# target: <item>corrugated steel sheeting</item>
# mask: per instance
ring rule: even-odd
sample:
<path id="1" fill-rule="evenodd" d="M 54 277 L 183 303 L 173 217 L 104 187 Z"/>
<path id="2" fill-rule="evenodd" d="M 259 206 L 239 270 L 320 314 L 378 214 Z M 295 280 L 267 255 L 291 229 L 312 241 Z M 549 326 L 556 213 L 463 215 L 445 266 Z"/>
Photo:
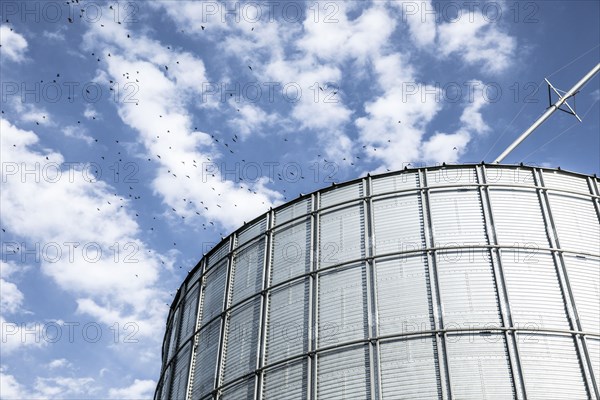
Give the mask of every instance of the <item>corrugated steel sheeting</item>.
<path id="1" fill-rule="evenodd" d="M 367 334 L 367 326 L 366 273 L 363 267 L 359 266 L 351 268 L 337 269 L 320 274 L 318 284 L 319 309 L 318 330 L 318 346 L 324 347 L 359 339 L 364 339 Z"/>
<path id="2" fill-rule="evenodd" d="M 290 400 L 303 399 L 307 394 L 307 364 L 306 360 L 299 361 L 287 363 L 272 369 L 265 371 L 263 398 L 267 399 Z"/>
<path id="3" fill-rule="evenodd" d="M 365 399 L 370 397 L 369 364 L 368 352 L 363 346 L 329 352 L 319 356 L 317 365 L 319 378 L 317 386 L 317 394 L 318 398 L 335 400 L 340 399 Z"/>
<path id="4" fill-rule="evenodd" d="M 415 250 L 422 249 L 425 244 L 421 199 L 417 194 L 407 194 L 402 196 L 389 199 L 378 200 L 373 202 L 374 225 L 375 231 L 375 250 L 376 254 L 381 254 L 411 250 Z"/>
<path id="5" fill-rule="evenodd" d="M 319 247 L 320 265 L 323 267 L 341 263 L 355 259 L 365 257 L 364 208 L 362 204 L 323 214 L 320 218 L 319 235 Z"/>
<path id="6" fill-rule="evenodd" d="M 565 399 L 584 399 L 589 398 L 584 381 L 579 359 L 572 336 L 532 334 L 520 334 L 519 339 L 519 347 L 528 399 L 546 399 L 550 398 Z"/>
<path id="7" fill-rule="evenodd" d="M 430 335 L 390 342 L 381 343 L 381 384 L 383 398 L 404 399 L 408 400 L 417 399 L 429 399 L 441 397 L 441 379 L 437 356 L 436 342 Z"/>
<path id="8" fill-rule="evenodd" d="M 458 399 L 574 399 L 599 398 L 600 354 L 600 205 L 597 179 L 570 173 L 522 166 L 471 165 L 424 168 L 365 178 L 309 195 L 255 219 L 218 245 L 202 260 L 178 293 L 170 313 L 163 346 L 163 368 L 155 396 L 156 400 L 177 399 L 410 399 L 453 398 Z"/>
<path id="9" fill-rule="evenodd" d="M 266 358 L 268 364 L 297 355 L 305 354 L 308 347 L 308 328 L 309 286 L 307 280 L 303 279 L 270 291 L 266 345 Z"/>
<path id="10" fill-rule="evenodd" d="M 431 284 L 425 258 L 421 255 L 407 257 L 377 262 L 376 267 L 377 281 L 378 326 L 380 335 L 387 335 L 399 333 L 406 333 L 430 330 L 434 328 L 432 315 L 433 303 L 431 292 Z"/>
<path id="11" fill-rule="evenodd" d="M 476 331 L 457 335 L 451 335 L 447 337 L 446 343 L 453 396 L 459 399 L 513 399 L 515 394 L 509 364 L 507 347 L 503 335 L 496 332 L 483 335 Z"/>
<path id="12" fill-rule="evenodd" d="M 196 365 L 193 378 L 192 395 L 192 399 L 199 399 L 212 391 L 215 383 L 216 369 L 219 347 L 221 320 L 216 320 L 209 324 L 198 333 L 198 343 L 195 350 Z"/>
<path id="13" fill-rule="evenodd" d="M 308 272 L 310 267 L 310 222 L 306 218 L 293 224 L 274 231 L 273 236 L 272 266 L 271 281 L 272 284 L 277 284 L 286 280 Z"/>

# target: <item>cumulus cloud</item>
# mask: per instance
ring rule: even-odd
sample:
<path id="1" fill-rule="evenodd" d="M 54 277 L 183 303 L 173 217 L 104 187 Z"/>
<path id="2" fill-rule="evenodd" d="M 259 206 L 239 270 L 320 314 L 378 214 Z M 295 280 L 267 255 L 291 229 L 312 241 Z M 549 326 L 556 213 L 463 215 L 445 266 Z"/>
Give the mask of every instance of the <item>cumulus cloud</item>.
<path id="1" fill-rule="evenodd" d="M 94 140 L 88 133 L 86 128 L 81 126 L 72 125 L 68 125 L 64 127 L 63 126 L 62 131 L 65 136 L 68 137 L 84 141 L 88 144 L 93 144 Z"/>
<path id="2" fill-rule="evenodd" d="M 117 399 L 137 399 L 152 398 L 154 391 L 156 387 L 156 382 L 152 380 L 143 380 L 135 379 L 133 383 L 130 386 L 122 388 L 114 388 L 109 390 L 109 394 L 110 398 Z"/>
<path id="3" fill-rule="evenodd" d="M 87 377 L 78 378 L 62 376 L 46 377 L 35 377 L 33 388 L 29 388 L 17 380 L 10 372 L 6 366 L 0 366 L 0 398 L 8 400 L 38 399 L 75 398 L 92 398 L 98 395 L 99 391 L 99 387 L 93 378 Z"/>
<path id="4" fill-rule="evenodd" d="M 432 0 L 425 0 L 418 2 L 410 0 L 391 0 L 390 4 L 400 10 L 403 23 L 407 23 L 411 39 L 418 47 L 427 48 L 435 44 L 437 30 L 436 21 L 436 11 L 432 4 Z"/>
<path id="5" fill-rule="evenodd" d="M 355 122 L 360 134 L 360 140 L 368 149 L 368 157 L 381 163 L 389 168 L 400 168 L 408 162 L 418 159 L 421 138 L 425 133 L 426 127 L 441 108 L 441 104 L 436 101 L 424 101 L 420 95 L 408 95 L 408 86 L 419 87 L 424 91 L 435 93 L 436 88 L 419 82 L 414 71 L 400 52 L 380 57 L 375 62 L 375 68 L 377 79 L 381 94 L 371 101 L 365 104 L 366 117 L 358 118 Z"/>
<path id="6" fill-rule="evenodd" d="M 14 263 L 10 262 L 0 261 L 0 292 L 3 294 L 0 297 L 0 313 L 3 315 L 16 313 L 16 312 L 20 311 L 23 303 L 24 296 L 15 283 L 8 281 L 8 278 L 16 272 L 18 268 Z M 4 244 L 9 247 L 7 243 Z"/>
<path id="7" fill-rule="evenodd" d="M 118 113 L 123 122 L 138 132 L 140 141 L 156 169 L 156 175 L 151 188 L 161 195 L 169 208 L 188 221 L 199 216 L 211 222 L 218 222 L 229 229 L 237 227 L 251 216 L 260 214 L 281 201 L 282 195 L 268 188 L 266 179 L 258 179 L 241 188 L 236 182 L 224 178 L 218 169 L 213 169 L 214 163 L 222 157 L 221 150 L 214 146 L 209 134 L 193 127 L 188 107 L 196 103 L 203 90 L 202 83 L 208 81 L 202 61 L 188 53 L 168 50 L 158 42 L 143 36 L 129 41 L 119 40 L 128 33 L 122 26 L 106 29 L 92 28 L 85 37 L 88 48 L 111 48 L 112 54 L 106 61 L 104 74 L 118 80 L 123 71 L 131 71 L 141 83 L 135 102 L 124 102 L 119 104 Z M 248 130 L 252 125 L 253 113 L 248 110 L 246 122 Z M 206 172 L 206 163 L 210 163 L 211 173 Z"/>
<path id="8" fill-rule="evenodd" d="M 443 23 L 438 26 L 438 36 L 439 42 L 438 51 L 444 56 L 457 55 L 468 64 L 483 66 L 481 70 L 496 73 L 504 71 L 511 63 L 516 47 L 516 39 L 502 31 L 500 27 L 484 17 L 479 10 L 469 14 L 463 10 L 464 16 L 454 21 Z"/>
<path id="9" fill-rule="evenodd" d="M 114 189 L 104 182 L 93 179 L 93 175 L 82 166 L 76 165 L 67 170 L 62 154 L 46 150 L 39 152 L 34 149 L 40 140 L 33 131 L 22 130 L 3 118 L 0 124 L 2 135 L 0 140 L 2 161 L 6 164 L 12 164 L 13 169 L 3 168 L 3 188 L 0 198 L 4 207 L 12 210 L 3 217 L 3 224 L 12 232 L 31 241 L 29 247 L 52 245 L 62 250 L 60 258 L 41 257 L 41 271 L 55 281 L 61 288 L 77 296 L 80 301 L 94 301 L 99 307 L 93 315 L 100 321 L 110 325 L 118 321 L 133 320 L 140 324 L 140 335 L 154 336 L 161 331 L 164 314 L 161 297 L 166 296 L 156 286 L 160 272 L 161 258 L 157 255 L 147 251 L 147 245 L 138 238 L 139 229 L 127 200 L 122 200 L 114 194 Z M 113 248 L 116 242 L 122 254 L 135 254 L 127 263 L 123 256 L 115 260 Z M 25 178 L 20 174 L 20 170 L 40 171 Z M 53 173 L 43 173 L 49 165 Z"/>
<path id="10" fill-rule="evenodd" d="M 28 46 L 27 40 L 22 35 L 17 33 L 6 25 L 2 25 L 0 28 L 0 51 L 3 57 L 2 57 L 14 62 L 19 63 L 25 60 L 25 56 Z"/>
<path id="11" fill-rule="evenodd" d="M 59 358 L 61 359 L 55 359 L 48 363 L 48 368 L 50 369 L 54 369 L 67 368 L 72 366 L 72 365 L 68 360 L 64 358 Z"/>
<path id="12" fill-rule="evenodd" d="M 483 91 L 485 87 L 481 81 L 474 80 L 469 83 L 470 93 L 467 101 L 460 118 L 461 126 L 453 133 L 436 132 L 423 143 L 422 152 L 422 158 L 427 161 L 452 163 L 459 161 L 461 155 L 465 153 L 468 144 L 475 135 L 483 135 L 490 131 L 490 127 L 485 122 L 482 115 L 482 110 L 487 104 L 486 97 Z"/>
<path id="13" fill-rule="evenodd" d="M 49 343 L 45 340 L 42 339 L 45 332 L 43 332 L 44 325 L 38 322 L 18 323 L 6 320 L 4 316 L 0 316 L 0 332 L 2 340 L 2 355 L 8 355 L 13 354 L 18 351 L 22 351 L 25 349 L 32 349 L 44 347 Z"/>

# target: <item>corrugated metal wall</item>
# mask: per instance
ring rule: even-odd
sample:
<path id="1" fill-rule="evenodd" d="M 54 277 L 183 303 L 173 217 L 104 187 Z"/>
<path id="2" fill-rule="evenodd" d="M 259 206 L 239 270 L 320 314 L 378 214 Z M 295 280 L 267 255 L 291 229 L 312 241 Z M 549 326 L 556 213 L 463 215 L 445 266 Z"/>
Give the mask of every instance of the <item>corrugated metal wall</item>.
<path id="1" fill-rule="evenodd" d="M 487 165 L 468 165 L 416 169 L 366 178 L 315 193 L 267 213 L 228 237 L 204 258 L 182 286 L 172 306 L 163 345 L 163 367 L 155 398 L 160 399 L 485 399 L 576 399 L 599 398 L 600 354 L 600 196 L 597 178 L 548 169 Z"/>

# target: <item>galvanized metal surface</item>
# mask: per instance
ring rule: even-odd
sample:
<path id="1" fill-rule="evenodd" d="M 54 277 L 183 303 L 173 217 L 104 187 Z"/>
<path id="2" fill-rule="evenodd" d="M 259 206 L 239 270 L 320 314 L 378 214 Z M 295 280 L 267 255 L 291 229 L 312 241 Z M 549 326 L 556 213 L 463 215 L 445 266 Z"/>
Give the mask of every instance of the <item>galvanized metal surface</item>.
<path id="1" fill-rule="evenodd" d="M 481 399 L 514 398 L 598 398 L 600 367 L 600 214 L 598 179 L 561 171 L 494 165 L 466 165 L 412 170 L 366 178 L 318 192 L 281 207 L 247 224 L 208 254 L 191 273 L 173 302 L 163 346 L 163 367 L 155 399 L 350 399 L 363 398 L 386 399 L 440 398 Z"/>

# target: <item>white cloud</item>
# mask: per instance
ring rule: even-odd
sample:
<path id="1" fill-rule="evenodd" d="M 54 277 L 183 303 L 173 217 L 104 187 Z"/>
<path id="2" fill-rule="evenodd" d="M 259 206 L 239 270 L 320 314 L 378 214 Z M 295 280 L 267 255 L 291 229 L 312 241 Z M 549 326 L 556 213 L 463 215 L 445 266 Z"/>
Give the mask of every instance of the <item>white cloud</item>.
<path id="1" fill-rule="evenodd" d="M 486 19 L 480 11 L 471 13 L 462 10 L 462 17 L 454 21 L 443 23 L 438 26 L 438 51 L 445 56 L 456 54 L 468 64 L 481 65 L 483 70 L 495 73 L 501 72 L 511 65 L 516 45 L 516 39 L 501 31 L 498 25 Z"/>
<path id="2" fill-rule="evenodd" d="M 266 125 L 268 127 L 276 123 L 279 118 L 279 116 L 275 114 L 267 114 L 263 109 L 256 105 L 250 104 L 244 104 L 240 105 L 236 105 L 239 111 L 234 118 L 229 121 L 229 124 L 236 129 L 242 139 L 247 137 L 254 133 L 261 133 L 261 129 Z"/>
<path id="3" fill-rule="evenodd" d="M 75 295 L 79 301 L 94 301 L 100 308 L 92 315 L 110 326 L 116 322 L 136 321 L 140 327 L 140 337 L 153 337 L 161 334 L 164 323 L 164 298 L 166 294 L 157 287 L 159 273 L 160 257 L 147 251 L 147 246 L 138 237 L 139 229 L 127 200 L 121 201 L 113 195 L 115 190 L 103 181 L 93 181 L 83 168 L 74 167 L 71 174 L 65 168 L 62 155 L 46 150 L 42 153 L 32 150 L 39 140 L 33 132 L 19 129 L 3 118 L 0 126 L 2 131 L 1 144 L 1 156 L 4 162 L 25 169 L 42 171 L 47 165 L 52 164 L 52 176 L 41 172 L 37 177 L 32 175 L 26 180 L 19 173 L 9 174 L 7 170 L 3 170 L 3 188 L 0 198 L 4 207 L 12 210 L 3 217 L 3 224 L 16 235 L 27 238 L 32 248 L 37 243 L 42 247 L 50 243 L 62 250 L 58 261 L 44 256 L 41 260 L 41 271 L 55 281 L 62 289 Z M 125 262 L 124 257 L 114 260 L 115 242 L 122 256 L 133 252 L 132 262 Z M 63 171 L 57 181 L 56 174 L 57 168 Z M 78 248 L 67 243 L 79 243 Z"/>
<path id="4" fill-rule="evenodd" d="M 50 369 L 70 368 L 72 365 L 68 360 L 64 358 L 59 358 L 61 359 L 55 359 L 48 363 L 48 368 Z"/>
<path id="5" fill-rule="evenodd" d="M 63 41 L 65 40 L 65 36 L 66 26 L 64 25 L 59 25 L 55 31 L 51 31 L 45 30 L 42 33 L 43 37 L 53 41 Z"/>
<path id="6" fill-rule="evenodd" d="M 0 51 L 4 59 L 4 57 L 16 63 L 22 62 L 25 58 L 25 53 L 27 50 L 28 44 L 26 39 L 22 35 L 15 32 L 5 24 L 0 27 Z"/>
<path id="7" fill-rule="evenodd" d="M 466 152 L 466 148 L 474 134 L 482 135 L 490 131 L 490 127 L 484 121 L 480 110 L 487 105 L 486 97 L 483 91 L 485 87 L 481 81 L 473 80 L 466 85 L 470 88 L 469 99 L 464 108 L 460 118 L 461 125 L 456 132 L 450 134 L 448 133 L 437 132 L 433 135 L 423 144 L 422 153 L 422 158 L 429 161 L 453 163 L 459 161 L 460 156 Z"/>
<path id="8" fill-rule="evenodd" d="M 21 122 L 32 123 L 36 123 L 36 125 L 49 126 L 54 126 L 55 124 L 51 119 L 47 111 L 43 108 L 34 103 L 24 102 L 20 96 L 18 97 L 13 97 L 9 98 L 8 103 L 15 110 L 14 114 L 17 115 Z"/>
<path id="9" fill-rule="evenodd" d="M 143 36 L 122 40 L 128 32 L 121 26 L 103 29 L 93 26 L 86 36 L 85 41 L 90 49 L 100 47 L 111 51 L 111 57 L 106 59 L 106 75 L 118 79 L 125 70 L 141 81 L 139 91 L 136 95 L 138 103 L 119 103 L 118 113 L 123 122 L 137 131 L 147 154 L 157 165 L 156 175 L 153 184 L 153 189 L 162 196 L 169 209 L 175 209 L 178 216 L 187 218 L 186 223 L 199 214 L 210 221 L 219 222 L 228 229 L 237 227 L 251 216 L 267 211 L 269 207 L 278 204 L 282 198 L 280 194 L 266 187 L 267 179 L 260 179 L 241 189 L 235 182 L 223 179 L 217 169 L 214 177 L 202 170 L 202 163 L 220 160 L 221 150 L 213 146 L 210 135 L 193 129 L 188 106 L 198 103 L 198 98 L 202 93 L 202 82 L 207 82 L 202 61 L 189 54 L 167 49 L 164 45 Z"/>
<path id="10" fill-rule="evenodd" d="M 67 377 L 60 377 L 43 378 L 37 377 L 35 383 L 34 388 L 37 393 L 36 396 L 44 398 L 74 397 L 75 396 L 82 398 L 84 397 L 88 398 L 92 397 L 99 392 L 99 388 L 95 383 L 95 379 L 88 377 L 79 378 Z"/>
<path id="11" fill-rule="evenodd" d="M 470 134 L 466 131 L 462 130 L 452 134 L 437 133 L 430 137 L 423 145 L 423 158 L 426 160 L 434 160 L 437 162 L 446 162 L 450 163 L 457 162 L 459 158 L 470 139 Z"/>
<path id="12" fill-rule="evenodd" d="M 480 110 L 489 103 L 484 92 L 485 86 L 482 81 L 474 80 L 469 82 L 467 86 L 472 89 L 469 96 L 469 100 L 461 115 L 460 120 L 463 124 L 463 129 L 479 134 L 483 134 L 489 132 L 490 128 L 484 121 Z"/>
<path id="13" fill-rule="evenodd" d="M 340 64 L 346 59 L 353 59 L 362 64 L 370 57 L 376 56 L 387 43 L 397 23 L 381 3 L 373 3 L 371 7 L 366 9 L 356 18 L 352 20 L 348 20 L 348 8 L 352 6 L 342 2 L 330 3 L 320 2 L 314 4 L 319 7 L 319 18 L 306 18 L 303 23 L 304 29 L 304 35 L 297 40 L 296 45 L 307 53 L 319 59 Z M 334 21 L 326 20 L 329 14 Z M 336 6 L 332 10 L 332 5 Z"/>
<path id="14" fill-rule="evenodd" d="M 436 11 L 432 4 L 431 0 L 425 0 L 417 2 L 410 0 L 391 0 L 390 4 L 400 10 L 402 17 L 402 24 L 407 23 L 411 38 L 419 47 L 426 48 L 434 45 L 437 30 L 436 21 Z"/>
<path id="15" fill-rule="evenodd" d="M 5 399 L 11 399 L 20 400 L 30 398 L 32 398 L 27 392 L 26 388 L 21 384 L 17 380 L 14 376 L 7 373 L 7 368 L 4 366 L 0 366 L 0 398 Z"/>
<path id="16" fill-rule="evenodd" d="M 149 399 L 153 397 L 154 391 L 156 387 L 156 382 L 152 380 L 143 380 L 135 379 L 133 383 L 130 386 L 122 388 L 114 388 L 109 390 L 109 394 L 110 398 L 117 399 Z"/>
<path id="17" fill-rule="evenodd" d="M 87 134 L 86 128 L 80 125 L 79 126 L 73 125 L 68 125 L 61 129 L 65 136 L 85 141 L 88 145 L 94 142 L 93 138 Z"/>
<path id="18" fill-rule="evenodd" d="M 8 400 L 36 399 L 79 398 L 95 398 L 99 393 L 99 387 L 93 378 L 88 377 L 78 378 L 61 376 L 47 377 L 35 377 L 33 388 L 28 388 L 17 380 L 14 375 L 8 373 L 8 369 L 5 365 L 0 368 L 0 398 Z"/>
<path id="19" fill-rule="evenodd" d="M 100 118 L 96 110 L 89 104 L 89 103 L 85 105 L 84 115 L 85 118 L 90 119 L 100 119 Z"/>
<path id="20" fill-rule="evenodd" d="M 10 313 L 11 314 L 17 312 L 21 307 L 24 298 L 23 294 L 14 283 L 10 282 L 0 278 L 0 292 L 3 294 L 0 298 L 0 312 L 5 315 Z"/>
<path id="21" fill-rule="evenodd" d="M 427 125 L 442 107 L 437 101 L 424 101 L 420 95 L 407 95 L 407 86 L 421 87 L 424 92 L 432 93 L 437 90 L 419 82 L 414 74 L 413 68 L 407 62 L 404 56 L 398 53 L 380 57 L 374 63 L 378 85 L 383 93 L 372 101 L 365 103 L 366 116 L 359 118 L 355 122 L 360 134 L 360 141 L 366 148 L 366 154 L 370 159 L 379 161 L 389 168 L 400 168 L 408 162 L 419 159 L 419 147 Z"/>
<path id="22" fill-rule="evenodd" d="M 2 351 L 3 355 L 13 354 L 18 350 L 22 351 L 25 348 L 38 348 L 46 346 L 48 342 L 44 339 L 43 324 L 34 322 L 28 323 L 19 323 L 8 321 L 2 316 L 0 316 L 0 327 L 2 343 Z"/>

